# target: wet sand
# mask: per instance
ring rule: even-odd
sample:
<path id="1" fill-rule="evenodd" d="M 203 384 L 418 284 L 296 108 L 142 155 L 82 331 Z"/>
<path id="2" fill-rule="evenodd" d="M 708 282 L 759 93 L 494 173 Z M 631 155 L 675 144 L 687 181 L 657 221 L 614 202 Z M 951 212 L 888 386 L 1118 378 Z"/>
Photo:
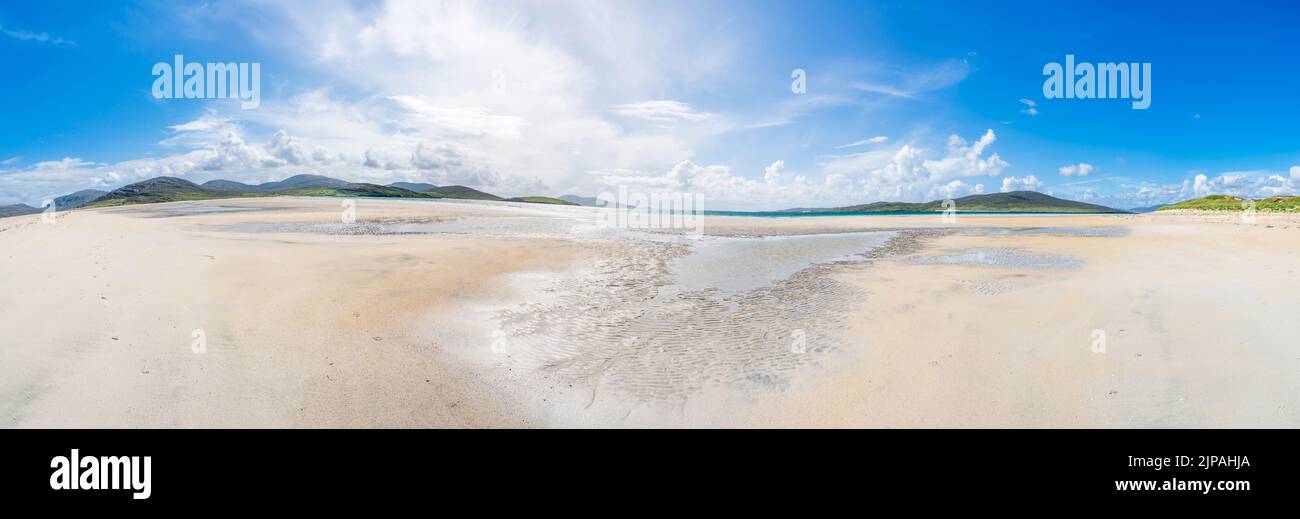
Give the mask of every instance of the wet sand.
<path id="1" fill-rule="evenodd" d="M 955 223 L 928 216 L 769 218 L 707 217 L 701 239 L 674 232 L 634 232 L 598 228 L 590 209 L 508 204 L 359 200 L 354 223 L 343 223 L 337 199 L 272 198 L 147 205 L 66 213 L 51 225 L 36 216 L 0 219 L 0 338 L 0 423 L 13 427 L 632 427 L 770 426 L 789 427 L 1300 427 L 1299 277 L 1295 274 L 1300 227 L 1295 218 L 1260 214 L 1252 225 L 1224 215 L 959 215 Z M 203 332 L 205 352 L 194 353 L 195 329 Z"/>

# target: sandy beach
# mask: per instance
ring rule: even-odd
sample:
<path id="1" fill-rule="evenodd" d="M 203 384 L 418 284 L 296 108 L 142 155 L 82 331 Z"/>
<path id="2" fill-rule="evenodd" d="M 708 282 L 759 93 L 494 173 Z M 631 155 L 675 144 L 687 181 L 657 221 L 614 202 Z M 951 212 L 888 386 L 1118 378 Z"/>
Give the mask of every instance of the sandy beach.
<path id="1" fill-rule="evenodd" d="M 52 224 L 35 215 L 0 219 L 0 423 L 11 427 L 1300 427 L 1300 323 L 1292 314 L 1300 305 L 1300 219 L 1262 214 L 1252 224 L 1230 215 L 960 215 L 951 223 L 937 215 L 779 218 L 705 217 L 704 236 L 599 228 L 592 209 L 522 204 L 358 199 L 355 223 L 343 223 L 339 199 L 274 197 L 129 206 L 62 213 Z"/>

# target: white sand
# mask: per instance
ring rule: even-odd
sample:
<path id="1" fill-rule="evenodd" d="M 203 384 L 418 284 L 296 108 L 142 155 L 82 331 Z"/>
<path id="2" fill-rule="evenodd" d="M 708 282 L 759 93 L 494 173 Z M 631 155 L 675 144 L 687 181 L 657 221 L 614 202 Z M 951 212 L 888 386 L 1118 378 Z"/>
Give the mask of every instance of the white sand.
<path id="1" fill-rule="evenodd" d="M 701 291 L 695 283 L 747 268 L 714 261 L 718 273 L 691 273 L 692 287 L 676 287 L 673 267 L 694 245 L 590 232 L 582 209 L 476 204 L 362 200 L 356 215 L 361 224 L 411 222 L 457 233 L 359 235 L 318 233 L 339 223 L 339 200 L 276 198 L 151 205 L 67 213 L 55 224 L 41 224 L 39 215 L 0 220 L 0 424 L 23 427 L 296 427 L 727 426 L 1300 427 L 1300 278 L 1295 274 L 1300 228 L 1295 219 L 1260 214 L 1253 225 L 1227 215 L 1063 216 L 961 216 L 954 227 L 930 217 L 707 218 L 706 233 L 741 236 L 956 227 L 966 232 L 925 237 L 908 255 L 809 268 L 771 287 L 736 294 Z M 966 264 L 920 264 L 917 257 L 968 257 L 971 251 L 998 251 L 999 257 L 1071 258 L 1078 264 L 1057 270 Z M 985 228 L 1119 229 L 1118 235 L 974 233 Z M 817 251 L 784 243 L 781 276 L 791 257 Z M 175 208 L 258 208 L 256 211 L 167 213 Z M 206 354 L 190 351 L 195 328 L 206 333 Z M 795 328 L 807 336 L 807 353 L 790 351 Z M 1094 329 L 1106 333 L 1106 353 L 1093 353 Z"/>

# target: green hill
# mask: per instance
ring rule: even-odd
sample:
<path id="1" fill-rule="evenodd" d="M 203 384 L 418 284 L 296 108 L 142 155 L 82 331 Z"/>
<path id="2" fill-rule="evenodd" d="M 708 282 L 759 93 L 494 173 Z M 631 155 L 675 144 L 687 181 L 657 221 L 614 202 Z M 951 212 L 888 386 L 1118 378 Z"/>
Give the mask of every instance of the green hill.
<path id="1" fill-rule="evenodd" d="M 12 205 L 8 205 L 0 206 L 0 218 L 33 214 L 41 212 L 41 209 L 36 208 L 23 204 L 14 204 Z"/>
<path id="2" fill-rule="evenodd" d="M 425 183 L 399 182 L 393 182 L 395 183 L 386 184 L 390 187 L 395 187 L 417 192 L 421 192 L 435 189 L 439 186 L 433 184 Z"/>
<path id="3" fill-rule="evenodd" d="M 158 177 L 121 187 L 106 194 L 83 207 L 93 208 L 135 204 L 214 199 L 246 196 L 241 193 L 203 187 L 187 180 L 171 177 Z"/>
<path id="4" fill-rule="evenodd" d="M 86 189 L 58 197 L 53 199 L 56 210 L 68 210 L 83 206 L 99 199 L 107 193 L 103 191 L 91 189 Z"/>
<path id="5" fill-rule="evenodd" d="M 277 191 L 274 193 L 293 196 L 321 196 L 344 197 L 379 197 L 402 198 L 440 198 L 435 195 L 427 193 L 418 193 L 402 188 L 364 183 L 354 183 L 339 187 L 328 187 L 308 188 Z"/>
<path id="6" fill-rule="evenodd" d="M 527 196 L 525 197 L 517 197 L 506 199 L 506 201 L 513 202 L 535 203 L 544 204 L 578 206 L 579 204 L 556 198 L 541 196 Z"/>
<path id="7" fill-rule="evenodd" d="M 346 187 L 354 183 L 321 175 L 307 174 L 299 174 L 280 180 L 253 185 L 222 179 L 212 180 L 204 183 L 202 187 L 221 191 L 250 193 L 255 192 L 272 192 L 279 193 L 310 189 L 325 189 Z"/>
<path id="8" fill-rule="evenodd" d="M 465 186 L 455 185 L 450 186 L 442 186 L 423 192 L 442 198 L 461 199 L 480 200 L 503 201 L 503 198 L 471 188 Z"/>
<path id="9" fill-rule="evenodd" d="M 160 177 L 125 186 L 102 196 L 85 207 L 105 207 L 134 204 L 213 199 L 285 195 L 293 196 L 424 198 L 440 198 L 434 194 L 418 193 L 400 188 L 363 183 L 348 183 L 312 175 L 299 175 L 283 181 L 251 186 L 243 185 L 257 190 L 239 189 L 217 189 L 208 186 L 230 186 L 233 182 L 213 181 L 201 186 L 185 180 L 171 177 Z"/>
<path id="10" fill-rule="evenodd" d="M 578 205 L 583 206 L 600 207 L 601 205 L 597 197 L 584 197 L 570 194 L 561 196 L 560 195 L 559 199 Z"/>
<path id="11" fill-rule="evenodd" d="M 367 183 L 353 183 L 325 176 L 304 174 L 292 176 L 283 180 L 254 185 L 220 179 L 211 180 L 201 185 L 182 179 L 171 177 L 158 177 L 121 187 L 106 194 L 98 191 L 86 190 L 59 198 L 72 207 L 85 203 L 84 207 L 93 208 L 137 204 L 232 198 L 276 196 L 361 197 L 452 199 L 499 201 L 562 205 L 579 205 L 573 202 L 547 196 L 532 196 L 504 198 L 468 187 L 457 185 L 436 187 L 431 184 L 397 182 L 385 186 Z M 23 214 L 40 211 L 26 206 L 4 207 L 0 215 Z"/>
<path id="12" fill-rule="evenodd" d="M 1013 191 L 1015 192 L 971 195 L 954 199 L 955 209 L 960 212 L 1066 212 L 1089 213 L 1125 213 L 1123 211 L 1099 205 L 1061 199 L 1033 191 Z M 943 200 L 915 203 L 903 202 L 881 202 L 836 208 L 792 209 L 781 212 L 885 213 L 944 211 Z"/>
<path id="13" fill-rule="evenodd" d="M 1157 211 L 1182 210 L 1209 211 L 1243 211 L 1248 207 L 1248 203 L 1251 199 L 1229 195 L 1210 195 L 1205 197 L 1180 202 L 1159 208 Z M 1293 212 L 1300 211 L 1300 196 L 1278 196 L 1255 200 L 1255 207 L 1258 212 Z"/>

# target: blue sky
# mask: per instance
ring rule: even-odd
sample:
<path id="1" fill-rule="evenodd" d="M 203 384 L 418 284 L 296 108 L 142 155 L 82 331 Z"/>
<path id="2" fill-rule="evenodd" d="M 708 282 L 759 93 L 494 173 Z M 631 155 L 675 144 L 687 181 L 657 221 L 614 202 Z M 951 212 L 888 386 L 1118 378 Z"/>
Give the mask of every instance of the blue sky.
<path id="1" fill-rule="evenodd" d="M 1218 192 L 1260 196 L 1300 190 L 1299 69 L 1292 64 L 1300 42 L 1300 7 L 1286 3 L 1112 2 L 1051 7 L 1043 3 L 893 2 L 548 2 L 141 2 L 48 2 L 0 7 L 0 58 L 9 74 L 0 97 L 0 203 L 30 203 L 87 187 L 106 189 L 157 175 L 264 182 L 303 172 L 370 182 L 416 181 L 470 185 L 506 195 L 615 192 L 620 185 L 647 191 L 671 190 L 702 194 L 712 210 L 844 205 L 879 200 L 920 200 L 1024 188 L 1128 209 Z M 199 62 L 260 62 L 261 106 L 244 111 L 235 100 L 153 98 L 151 67 L 177 54 Z M 1151 108 L 1133 111 L 1127 99 L 1044 99 L 1042 68 L 1070 53 L 1080 62 L 1151 62 Z M 790 91 L 795 68 L 806 72 L 806 93 Z"/>

